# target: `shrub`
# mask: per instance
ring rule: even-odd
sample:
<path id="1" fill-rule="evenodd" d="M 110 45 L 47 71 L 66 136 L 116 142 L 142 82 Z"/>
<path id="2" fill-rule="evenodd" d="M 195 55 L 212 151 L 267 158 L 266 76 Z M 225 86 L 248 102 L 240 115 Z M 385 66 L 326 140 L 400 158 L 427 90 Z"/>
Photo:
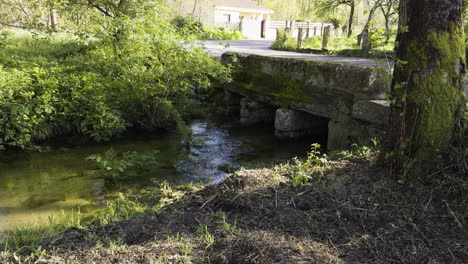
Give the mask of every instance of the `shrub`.
<path id="1" fill-rule="evenodd" d="M 62 134 L 73 133 L 85 135 L 97 141 L 106 141 L 132 127 L 149 130 L 183 128 L 184 122 L 181 112 L 186 111 L 184 103 L 196 90 L 205 90 L 218 83 L 230 80 L 230 69 L 208 55 L 200 48 L 190 45 L 186 37 L 180 35 L 168 20 L 156 17 L 149 11 L 148 15 L 135 18 L 121 17 L 113 19 L 107 26 L 106 31 L 100 32 L 97 39 L 93 40 L 76 38 L 71 35 L 63 34 L 42 37 L 20 36 L 12 38 L 8 37 L 1 41 L 4 46 L 0 51 L 0 148 L 11 147 L 27 148 L 32 146 L 35 142 Z M 186 41 L 183 47 L 180 41 Z"/>
<path id="2" fill-rule="evenodd" d="M 204 40 L 239 40 L 244 39 L 240 31 L 232 31 L 222 28 L 218 28 L 220 29 L 212 29 L 206 30 L 201 34 L 199 34 L 198 38 Z"/>
<path id="3" fill-rule="evenodd" d="M 277 34 L 275 42 L 273 43 L 271 47 L 272 49 L 292 51 L 296 49 L 297 45 L 297 39 L 293 38 L 290 37 L 286 31 L 281 29 L 277 29 Z"/>

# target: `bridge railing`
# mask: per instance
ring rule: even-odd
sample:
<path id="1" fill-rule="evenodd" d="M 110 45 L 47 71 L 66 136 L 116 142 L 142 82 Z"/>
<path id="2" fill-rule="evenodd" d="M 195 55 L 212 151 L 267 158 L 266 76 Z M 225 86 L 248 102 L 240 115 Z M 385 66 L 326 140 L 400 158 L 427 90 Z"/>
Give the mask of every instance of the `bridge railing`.
<path id="1" fill-rule="evenodd" d="M 276 40 L 277 29 L 285 29 L 290 30 L 291 36 L 297 38 L 299 33 L 299 29 L 302 29 L 305 34 L 305 37 L 308 38 L 314 36 L 322 36 L 324 31 L 325 27 L 329 26 L 333 29 L 333 24 L 329 23 L 317 22 L 306 22 L 284 21 L 265 21 L 264 28 L 264 38 L 271 40 Z"/>

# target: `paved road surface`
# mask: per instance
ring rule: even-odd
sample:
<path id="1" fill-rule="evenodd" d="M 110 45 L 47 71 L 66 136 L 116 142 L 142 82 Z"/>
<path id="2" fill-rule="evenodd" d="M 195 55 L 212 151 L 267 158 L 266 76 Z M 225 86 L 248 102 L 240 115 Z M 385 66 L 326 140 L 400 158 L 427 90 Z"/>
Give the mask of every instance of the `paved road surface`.
<path id="1" fill-rule="evenodd" d="M 374 59 L 363 58 L 331 56 L 314 54 L 296 53 L 297 52 L 280 51 L 269 49 L 273 41 L 263 40 L 235 40 L 223 41 L 209 40 L 204 42 L 206 50 L 215 57 L 219 57 L 226 52 L 235 52 L 253 54 L 267 56 L 287 57 L 291 58 L 308 59 L 355 64 L 370 66 L 375 66 L 383 64 L 376 63 Z"/>

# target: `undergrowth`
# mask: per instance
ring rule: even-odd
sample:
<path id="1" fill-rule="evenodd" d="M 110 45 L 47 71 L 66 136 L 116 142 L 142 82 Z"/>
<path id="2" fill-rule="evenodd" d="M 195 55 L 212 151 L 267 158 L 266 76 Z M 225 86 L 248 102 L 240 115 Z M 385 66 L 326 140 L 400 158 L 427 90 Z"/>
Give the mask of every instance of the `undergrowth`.
<path id="1" fill-rule="evenodd" d="M 462 263 L 466 256 L 464 249 L 468 242 L 462 233 L 467 224 L 463 215 L 468 197 L 466 178 L 444 165 L 432 175 L 427 175 L 428 181 L 402 185 L 387 176 L 383 167 L 377 165 L 378 145 L 368 147 L 355 145 L 350 150 L 323 154 L 319 145 L 314 144 L 307 158 L 294 160 L 284 163 L 236 171 L 218 186 L 191 185 L 183 186 L 172 186 L 164 182 L 157 188 L 148 188 L 132 196 L 121 196 L 93 216 L 83 220 L 75 227 L 65 231 L 41 247 L 36 246 L 26 253 L 30 256 L 18 255 L 16 257 L 33 262 L 39 259 L 45 259 L 106 262 L 117 257 L 122 261 L 136 262 L 143 256 L 147 261 L 157 263 L 386 263 L 390 260 L 396 263 Z M 10 248 L 3 259 L 11 261 L 13 254 L 19 254 L 18 248 Z"/>

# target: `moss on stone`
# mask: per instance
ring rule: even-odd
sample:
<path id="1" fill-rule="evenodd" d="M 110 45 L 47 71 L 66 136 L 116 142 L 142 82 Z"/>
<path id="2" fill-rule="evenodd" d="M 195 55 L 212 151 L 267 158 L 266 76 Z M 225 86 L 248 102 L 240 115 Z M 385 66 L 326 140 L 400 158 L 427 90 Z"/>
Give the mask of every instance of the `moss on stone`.
<path id="1" fill-rule="evenodd" d="M 243 88 L 263 94 L 275 97 L 278 103 L 283 106 L 287 106 L 288 101 L 292 100 L 306 102 L 311 103 L 314 101 L 310 97 L 305 95 L 303 91 L 303 86 L 301 82 L 285 74 L 278 73 L 280 74 L 271 75 L 249 69 L 249 71 L 243 72 L 247 76 L 242 77 L 243 81 L 236 82 L 243 87 Z"/>

